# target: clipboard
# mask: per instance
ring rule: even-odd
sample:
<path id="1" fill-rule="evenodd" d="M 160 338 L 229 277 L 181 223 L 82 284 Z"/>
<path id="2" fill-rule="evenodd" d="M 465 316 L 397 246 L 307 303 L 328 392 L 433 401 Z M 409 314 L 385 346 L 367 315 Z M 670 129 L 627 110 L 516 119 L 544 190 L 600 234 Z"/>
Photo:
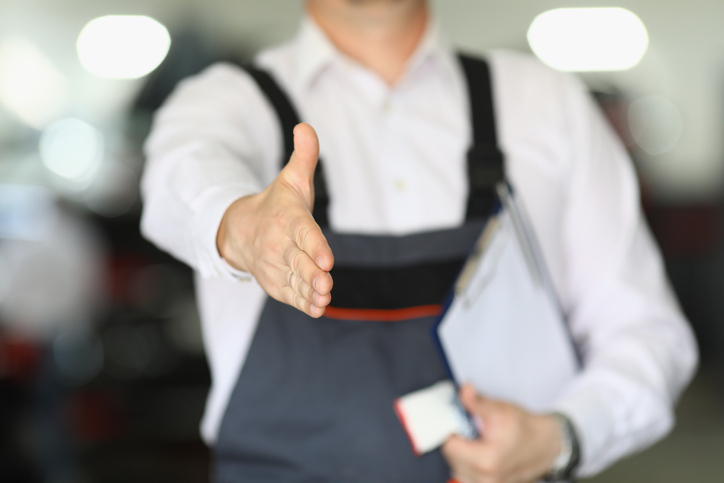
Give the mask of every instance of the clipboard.
<path id="1" fill-rule="evenodd" d="M 549 411 L 557 398 L 581 367 L 581 361 L 556 295 L 533 231 L 523 207 L 507 183 L 499 183 L 496 187 L 499 203 L 491 214 L 450 292 L 444 305 L 444 311 L 433 326 L 432 336 L 451 379 L 396 400 L 395 407 L 418 454 L 437 448 L 452 432 L 468 437 L 477 437 L 476 427 L 457 401 L 457 389 L 461 383 L 471 383 L 478 393 L 491 398 L 511 402 L 533 412 Z M 408 404 L 410 395 L 415 405 Z"/>

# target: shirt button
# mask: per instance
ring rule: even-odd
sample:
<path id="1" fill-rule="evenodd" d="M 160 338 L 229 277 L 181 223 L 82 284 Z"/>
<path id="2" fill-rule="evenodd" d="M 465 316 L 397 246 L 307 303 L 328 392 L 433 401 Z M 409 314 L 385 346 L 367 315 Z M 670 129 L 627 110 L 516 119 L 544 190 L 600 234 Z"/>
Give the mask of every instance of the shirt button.
<path id="1" fill-rule="evenodd" d="M 407 182 L 403 179 L 397 178 L 394 182 L 394 186 L 395 190 L 399 193 L 403 193 L 407 191 Z"/>
<path id="2" fill-rule="evenodd" d="M 392 104 L 389 100 L 385 100 L 382 106 L 382 111 L 385 113 L 389 113 L 392 109 Z"/>

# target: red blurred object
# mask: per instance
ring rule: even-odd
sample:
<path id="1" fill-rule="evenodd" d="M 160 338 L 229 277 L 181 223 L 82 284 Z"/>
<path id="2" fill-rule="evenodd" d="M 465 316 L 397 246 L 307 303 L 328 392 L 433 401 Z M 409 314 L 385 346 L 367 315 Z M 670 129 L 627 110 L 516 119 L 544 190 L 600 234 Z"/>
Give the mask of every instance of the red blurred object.
<path id="1" fill-rule="evenodd" d="M 77 393 L 71 396 L 66 404 L 64 414 L 68 422 L 68 426 L 73 434 L 81 441 L 101 441 L 114 439 L 122 434 L 126 425 L 128 418 L 121 399 L 111 391 L 100 389 L 94 389 Z"/>
<path id="2" fill-rule="evenodd" d="M 144 268 L 152 264 L 152 262 L 143 256 L 131 255 L 116 255 L 110 259 L 108 269 L 109 285 L 109 294 L 113 302 L 119 305 L 130 306 L 136 305 L 133 288 L 134 275 Z M 150 283 L 148 289 L 153 290 L 158 288 Z"/>
<path id="3" fill-rule="evenodd" d="M 38 371 L 41 359 L 41 350 L 38 344 L 28 339 L 18 337 L 5 333 L 0 333 L 0 378 L 10 380 L 17 382 L 28 382 L 34 379 Z"/>
<path id="4" fill-rule="evenodd" d="M 652 231 L 661 248 L 665 258 L 689 257 L 709 254 L 715 251 L 718 247 L 722 238 L 724 214 L 719 206 L 706 204 L 700 205 L 676 206 L 647 206 L 647 215 Z"/>

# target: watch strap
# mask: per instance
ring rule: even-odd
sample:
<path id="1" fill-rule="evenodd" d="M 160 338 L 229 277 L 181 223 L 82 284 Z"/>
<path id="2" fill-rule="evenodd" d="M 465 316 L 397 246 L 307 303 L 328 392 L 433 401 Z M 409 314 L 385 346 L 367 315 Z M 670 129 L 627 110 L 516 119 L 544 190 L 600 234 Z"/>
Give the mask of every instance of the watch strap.
<path id="1" fill-rule="evenodd" d="M 580 461 L 580 448 L 578 438 L 574 426 L 568 417 L 560 413 L 551 413 L 558 423 L 561 433 L 561 441 L 562 447 L 559 455 L 554 462 L 552 467 L 544 477 L 544 481 L 551 482 L 559 482 L 571 480 L 574 472 Z"/>

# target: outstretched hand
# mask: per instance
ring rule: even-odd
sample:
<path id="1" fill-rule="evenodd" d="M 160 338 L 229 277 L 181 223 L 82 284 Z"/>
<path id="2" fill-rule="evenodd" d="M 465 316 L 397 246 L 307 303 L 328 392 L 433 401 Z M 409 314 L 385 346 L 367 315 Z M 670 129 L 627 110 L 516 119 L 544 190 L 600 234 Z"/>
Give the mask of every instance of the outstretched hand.
<path id="1" fill-rule="evenodd" d="M 451 468 L 453 478 L 460 483 L 531 483 L 540 479 L 552 466 L 561 448 L 561 438 L 557 422 L 552 416 L 532 414 L 515 405 L 485 398 L 476 394 L 471 385 L 464 385 L 460 392 L 461 401 L 466 409 L 480 422 L 481 437 L 473 441 L 456 436 L 451 436 L 441 449 Z"/>
<path id="2" fill-rule="evenodd" d="M 332 278 L 328 272 L 332 269 L 334 258 L 326 239 L 311 214 L 314 203 L 314 174 L 318 159 L 319 145 L 315 131 L 310 125 L 302 123 L 294 128 L 294 151 L 289 162 L 270 185 L 260 193 L 238 199 L 226 210 L 217 235 L 217 247 L 221 256 L 234 268 L 251 273 L 267 294 L 275 299 L 288 304 L 313 317 L 321 317 L 331 300 Z"/>

